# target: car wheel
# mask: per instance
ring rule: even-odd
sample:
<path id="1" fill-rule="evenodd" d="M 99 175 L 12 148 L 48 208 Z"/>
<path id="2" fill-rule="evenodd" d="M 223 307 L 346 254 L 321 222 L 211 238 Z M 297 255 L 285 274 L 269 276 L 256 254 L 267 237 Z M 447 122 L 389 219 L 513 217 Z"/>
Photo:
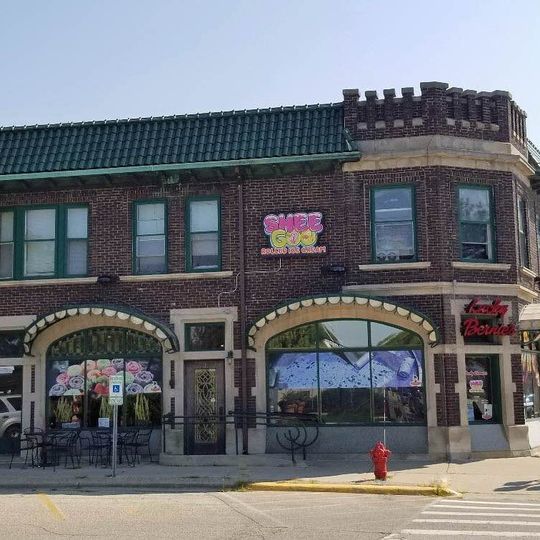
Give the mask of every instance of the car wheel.
<path id="1" fill-rule="evenodd" d="M 20 425 L 16 424 L 12 425 L 7 428 L 6 429 L 4 433 L 4 437 L 12 439 L 16 439 L 20 437 L 20 431 L 21 433 Z"/>

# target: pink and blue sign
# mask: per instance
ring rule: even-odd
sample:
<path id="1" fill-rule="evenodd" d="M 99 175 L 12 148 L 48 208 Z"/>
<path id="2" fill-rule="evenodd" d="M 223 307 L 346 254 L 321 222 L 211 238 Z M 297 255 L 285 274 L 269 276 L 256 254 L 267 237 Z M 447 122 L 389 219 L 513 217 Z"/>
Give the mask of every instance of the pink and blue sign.
<path id="1" fill-rule="evenodd" d="M 265 247 L 261 248 L 261 255 L 281 255 L 326 254 L 326 246 L 318 245 L 319 237 L 324 230 L 323 221 L 323 216 L 321 212 L 296 212 L 298 213 L 278 214 L 269 214 L 263 218 L 264 231 L 268 238 L 271 247 Z"/>

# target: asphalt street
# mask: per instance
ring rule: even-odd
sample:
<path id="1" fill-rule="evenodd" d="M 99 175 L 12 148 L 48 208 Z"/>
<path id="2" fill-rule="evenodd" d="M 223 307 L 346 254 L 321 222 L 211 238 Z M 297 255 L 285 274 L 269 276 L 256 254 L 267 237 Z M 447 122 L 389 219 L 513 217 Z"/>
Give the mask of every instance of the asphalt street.
<path id="1" fill-rule="evenodd" d="M 117 494 L 110 491 L 90 491 L 68 492 L 0 493 L 1 526 L 0 537 L 8 540 L 63 538 L 132 539 L 144 538 L 161 539 L 261 539 L 324 539 L 328 538 L 383 539 L 387 540 L 441 538 L 540 538 L 540 503 L 529 501 L 522 497 L 503 497 L 476 499 L 448 499 L 419 497 L 335 494 L 327 493 L 225 492 L 137 492 Z"/>

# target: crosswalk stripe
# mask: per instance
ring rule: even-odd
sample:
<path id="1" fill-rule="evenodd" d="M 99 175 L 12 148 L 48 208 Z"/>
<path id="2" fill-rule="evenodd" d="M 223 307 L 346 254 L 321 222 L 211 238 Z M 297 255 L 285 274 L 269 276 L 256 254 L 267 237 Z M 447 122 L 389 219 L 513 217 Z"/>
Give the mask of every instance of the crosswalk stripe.
<path id="1" fill-rule="evenodd" d="M 471 519 L 473 520 L 463 519 L 450 519 L 429 518 L 425 519 L 414 519 L 413 522 L 418 523 L 447 523 L 466 524 L 489 525 L 500 525 L 523 526 L 540 526 L 540 521 L 521 521 L 487 520 L 479 520 Z"/>
<path id="2" fill-rule="evenodd" d="M 461 509 L 476 510 L 474 509 L 481 510 L 487 509 L 496 510 L 512 510 L 512 507 L 506 507 L 508 506 L 498 508 L 498 506 L 496 503 L 488 508 L 480 507 L 476 507 L 458 504 L 450 504 L 439 503 L 439 504 L 430 506 L 433 508 L 450 508 Z M 540 512 L 540 508 L 520 508 L 516 506 L 514 509 L 519 510 L 525 510 L 529 512 Z"/>
<path id="3" fill-rule="evenodd" d="M 422 514 L 445 515 L 449 515 L 482 516 L 520 517 L 533 517 L 531 518 L 540 517 L 536 514 L 506 513 L 496 512 L 466 512 L 436 511 L 423 511 Z"/>
<path id="4" fill-rule="evenodd" d="M 494 505 L 513 506 L 523 506 L 540 507 L 540 503 L 527 503 L 515 502 L 493 501 L 488 501 L 466 500 L 457 500 L 453 501 L 449 500 L 445 500 L 447 501 L 441 502 L 436 501 L 431 505 L 446 504 L 450 503 L 475 505 L 480 504 Z"/>
<path id="5" fill-rule="evenodd" d="M 405 529 L 400 532 L 400 534 L 440 536 L 467 536 L 504 537 L 520 538 L 529 537 L 540 537 L 540 532 L 523 532 L 525 531 L 518 532 L 510 531 L 506 532 L 498 531 L 459 530 L 442 530 L 434 529 L 430 530 L 418 529 Z"/>

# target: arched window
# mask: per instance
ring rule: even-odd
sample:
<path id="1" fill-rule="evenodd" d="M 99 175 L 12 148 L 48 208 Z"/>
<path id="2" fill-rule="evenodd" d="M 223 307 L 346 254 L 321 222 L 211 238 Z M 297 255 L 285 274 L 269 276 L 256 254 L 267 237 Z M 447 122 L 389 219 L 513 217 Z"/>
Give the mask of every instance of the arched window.
<path id="1" fill-rule="evenodd" d="M 356 320 L 326 320 L 295 327 L 271 338 L 267 344 L 267 382 L 269 411 L 287 414 L 314 414 L 327 424 L 355 423 L 425 423 L 425 408 L 423 342 L 420 336 L 406 329 L 373 321 Z"/>
<path id="2" fill-rule="evenodd" d="M 119 408 L 119 418 L 122 425 L 160 424 L 162 412 L 162 350 L 159 341 L 150 335 L 130 329 L 118 327 L 100 327 L 85 329 L 62 337 L 50 346 L 47 355 L 47 415 L 49 427 L 59 428 L 68 424 L 85 428 L 90 427 L 107 426 L 112 415 L 112 409 L 108 402 L 109 380 L 112 375 L 121 375 L 124 382 L 124 405 Z"/>

